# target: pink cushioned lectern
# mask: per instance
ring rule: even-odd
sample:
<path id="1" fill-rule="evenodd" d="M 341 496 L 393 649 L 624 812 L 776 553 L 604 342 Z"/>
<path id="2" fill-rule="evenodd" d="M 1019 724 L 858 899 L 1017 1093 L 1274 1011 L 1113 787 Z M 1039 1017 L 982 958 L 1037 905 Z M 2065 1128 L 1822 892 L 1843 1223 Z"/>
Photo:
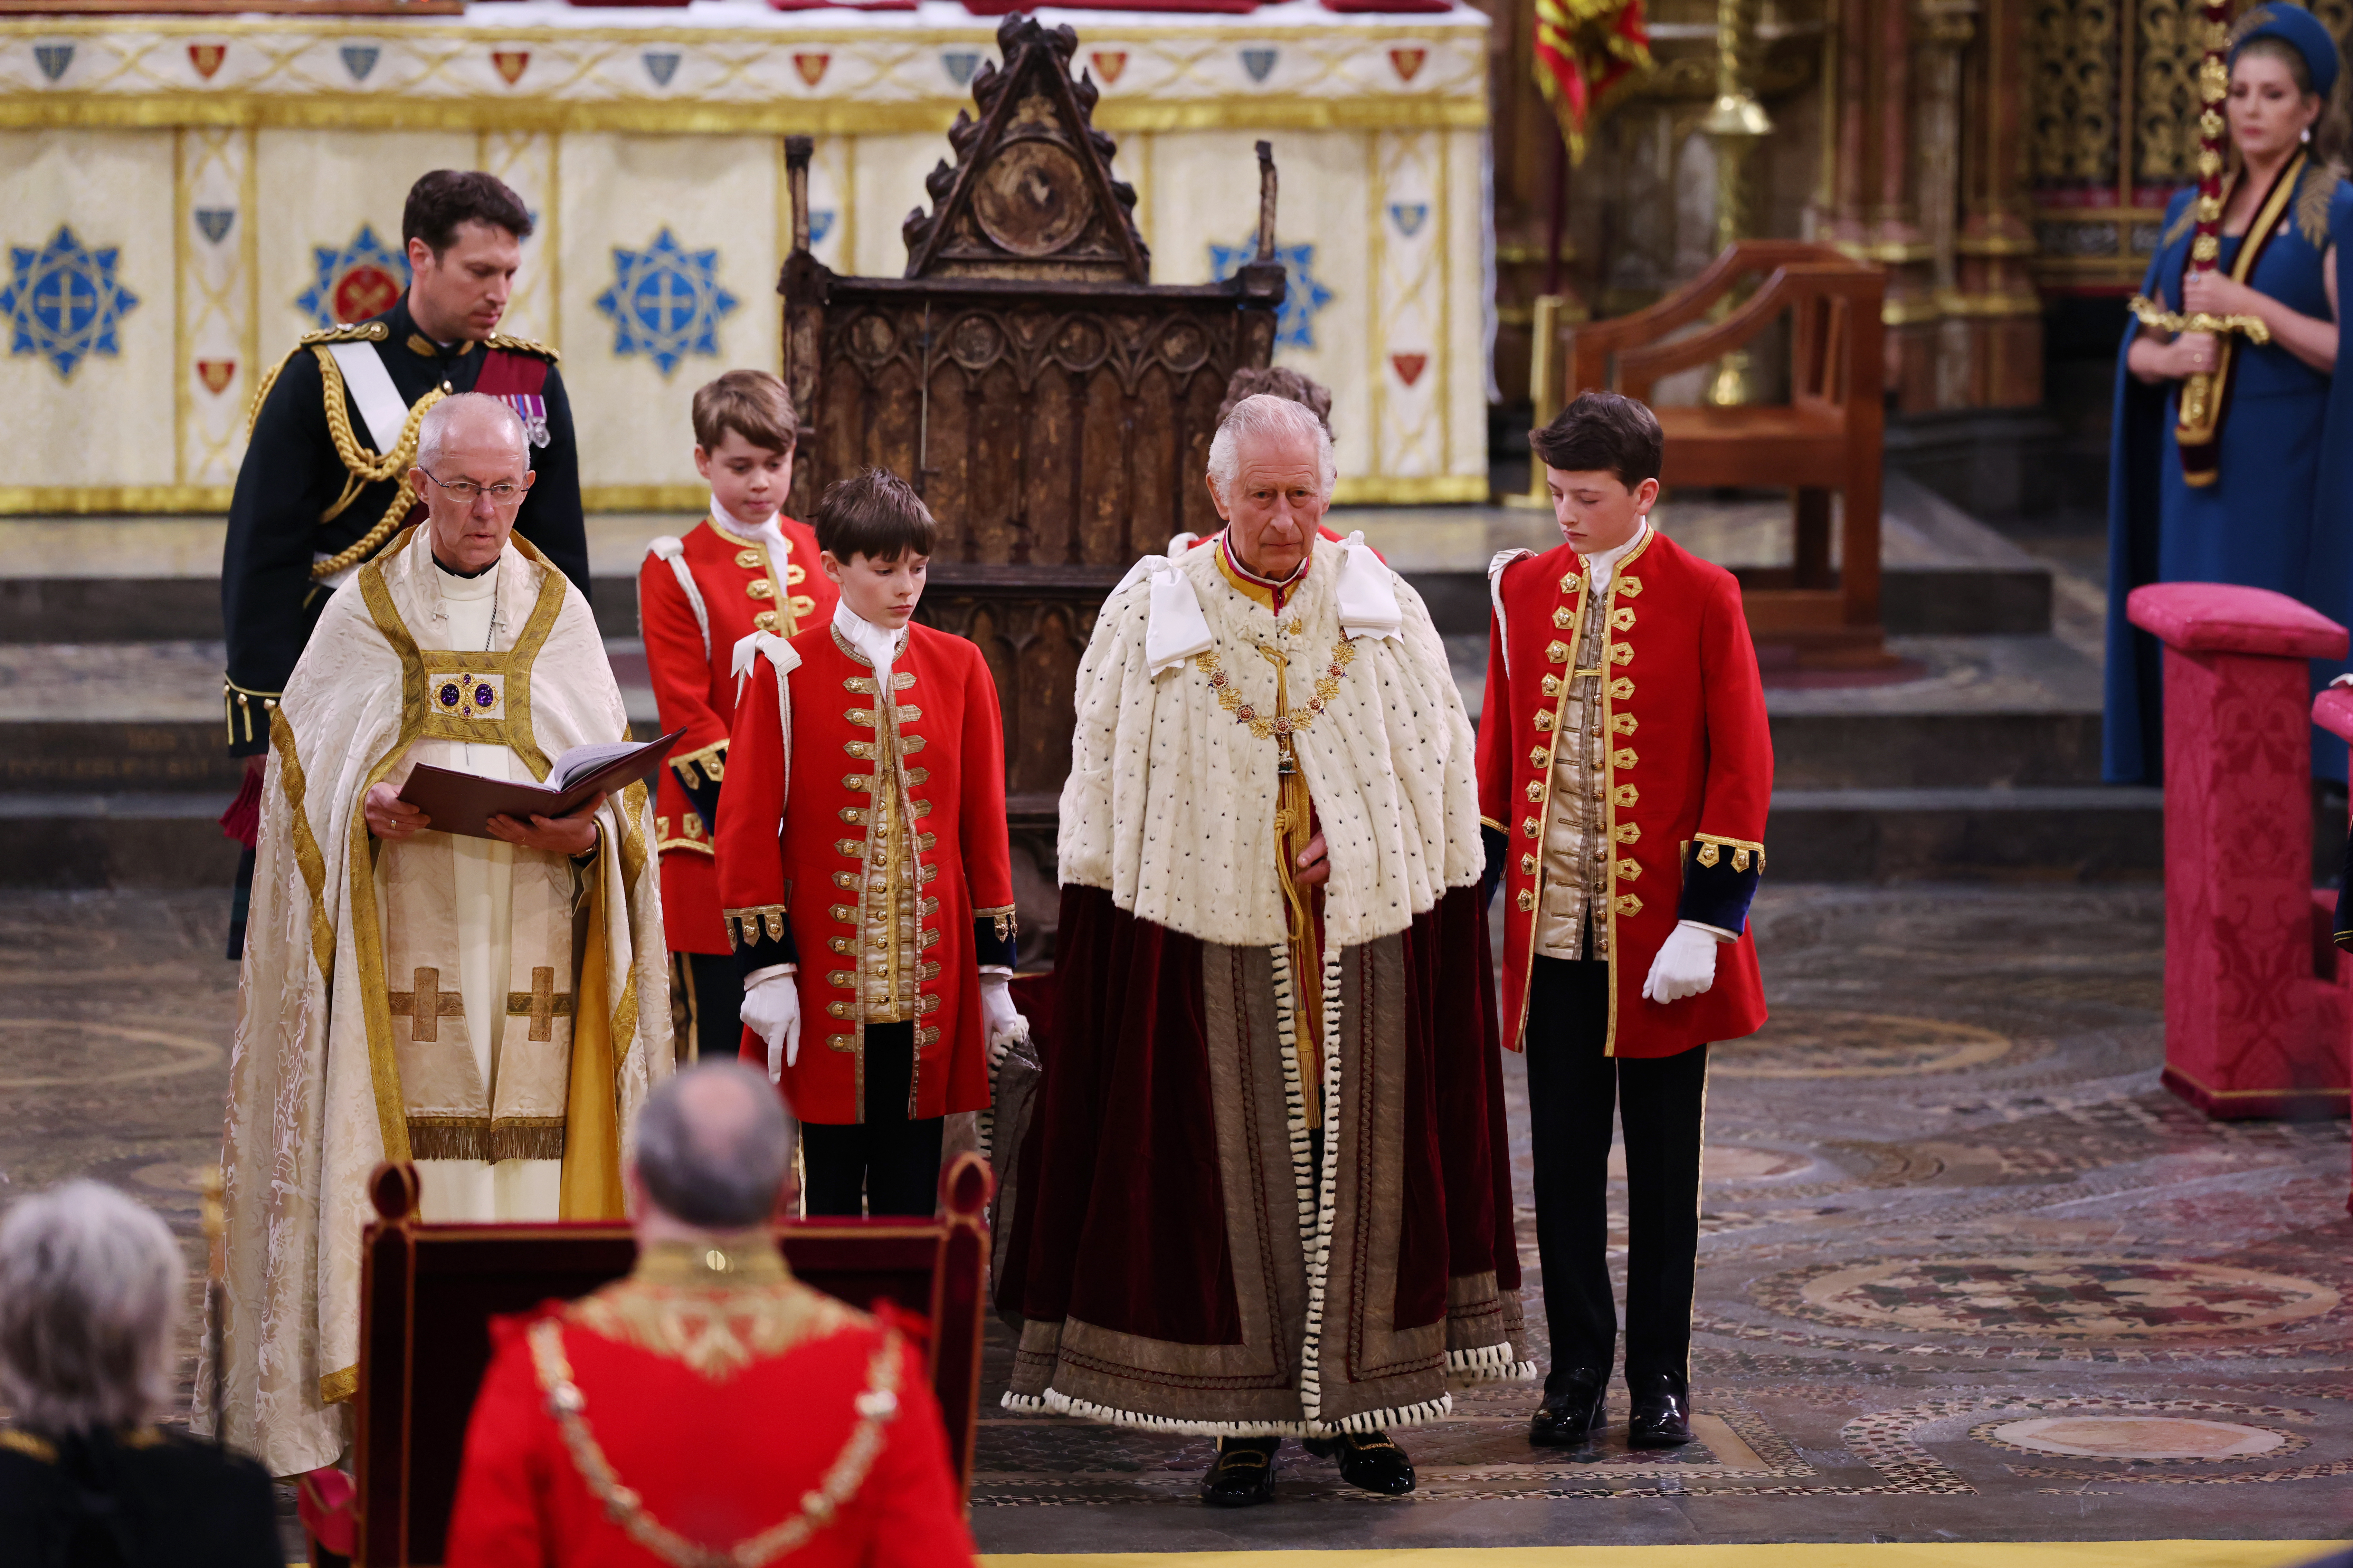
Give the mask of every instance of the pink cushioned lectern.
<path id="1" fill-rule="evenodd" d="M 2309 658 L 2345 657 L 2348 630 L 2289 597 L 2268 590 L 2213 584 L 2163 584 L 2135 589 L 2127 602 L 2127 618 L 2166 644 L 2164 661 L 2167 1087 L 2211 1115 L 2226 1118 L 2338 1115 L 2347 1109 L 2347 1002 L 2323 920 L 2316 948 L 2312 874 Z"/>

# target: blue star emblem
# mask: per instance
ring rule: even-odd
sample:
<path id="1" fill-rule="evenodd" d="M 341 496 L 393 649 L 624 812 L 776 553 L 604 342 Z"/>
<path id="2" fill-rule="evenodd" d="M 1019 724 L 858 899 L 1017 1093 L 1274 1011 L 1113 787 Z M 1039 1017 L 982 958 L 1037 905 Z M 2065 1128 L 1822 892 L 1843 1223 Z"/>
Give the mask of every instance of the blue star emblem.
<path id="1" fill-rule="evenodd" d="M 1315 347 L 1313 327 L 1314 314 L 1333 300 L 1333 291 L 1313 276 L 1314 245 L 1276 246 L 1275 259 L 1286 268 L 1287 286 L 1278 321 L 1274 346 L 1312 350 Z M 1241 268 L 1256 260 L 1256 239 L 1247 237 L 1240 245 L 1229 247 L 1212 243 L 1209 247 L 1212 282 L 1222 282 L 1235 276 Z"/>
<path id="2" fill-rule="evenodd" d="M 11 354 L 38 354 L 47 359 L 61 378 L 68 378 L 84 359 L 94 353 L 119 356 L 117 329 L 123 315 L 140 301 L 115 279 L 119 247 L 89 250 L 64 226 L 39 249 L 9 247 L 11 278 L 0 289 L 0 312 L 10 323 Z"/>
<path id="3" fill-rule="evenodd" d="M 345 247 L 313 246 L 314 274 L 311 285 L 297 297 L 296 305 L 322 328 L 367 320 L 390 309 L 411 282 L 411 269 L 404 253 L 387 245 L 364 223 Z"/>
<path id="4" fill-rule="evenodd" d="M 666 226 L 642 252 L 614 247 L 615 282 L 595 300 L 596 307 L 616 323 L 615 354 L 625 357 L 647 354 L 667 378 L 688 353 L 718 356 L 717 323 L 737 307 L 738 300 L 717 283 L 718 250 L 691 251 L 681 247 Z"/>

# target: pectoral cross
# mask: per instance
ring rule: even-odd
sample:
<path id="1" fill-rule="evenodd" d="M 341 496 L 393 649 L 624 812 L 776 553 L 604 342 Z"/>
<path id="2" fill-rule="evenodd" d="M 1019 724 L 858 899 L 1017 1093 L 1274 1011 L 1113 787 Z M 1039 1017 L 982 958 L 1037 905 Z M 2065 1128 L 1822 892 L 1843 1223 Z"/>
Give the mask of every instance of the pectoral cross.
<path id="1" fill-rule="evenodd" d="M 438 987 L 438 968 L 418 967 L 414 971 L 411 993 L 387 993 L 387 1008 L 391 1016 L 410 1017 L 412 1041 L 438 1041 L 438 1019 L 447 1016 L 463 1017 L 463 997 L 457 992 L 442 992 Z"/>
<path id="2" fill-rule="evenodd" d="M 552 1020 L 557 1016 L 572 1017 L 575 1013 L 575 995 L 554 991 L 553 967 L 533 967 L 531 992 L 509 992 L 506 1001 L 506 1016 L 515 1017 L 526 1016 L 531 1020 L 526 1038 L 534 1041 L 552 1040 Z"/>

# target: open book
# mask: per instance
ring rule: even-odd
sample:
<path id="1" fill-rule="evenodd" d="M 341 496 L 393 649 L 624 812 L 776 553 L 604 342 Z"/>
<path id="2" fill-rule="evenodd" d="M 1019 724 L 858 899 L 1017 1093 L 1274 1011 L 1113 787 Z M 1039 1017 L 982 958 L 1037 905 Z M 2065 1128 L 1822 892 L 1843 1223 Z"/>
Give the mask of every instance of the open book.
<path id="1" fill-rule="evenodd" d="M 543 784 L 496 778 L 424 763 L 415 766 L 398 798 L 427 814 L 430 829 L 484 838 L 495 838 L 486 828 L 488 817 L 502 814 L 526 823 L 532 816 L 556 817 L 573 815 L 591 801 L 654 773 L 683 734 L 682 729 L 648 742 L 620 742 L 575 746 L 556 758 Z"/>

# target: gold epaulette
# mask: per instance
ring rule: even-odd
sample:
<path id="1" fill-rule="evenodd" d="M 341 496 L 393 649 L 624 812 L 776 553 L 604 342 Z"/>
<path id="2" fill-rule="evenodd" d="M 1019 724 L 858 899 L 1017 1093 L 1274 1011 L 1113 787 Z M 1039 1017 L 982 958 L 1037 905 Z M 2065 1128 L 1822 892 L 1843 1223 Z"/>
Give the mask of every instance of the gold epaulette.
<path id="1" fill-rule="evenodd" d="M 248 411 L 247 432 L 248 442 L 260 411 L 286 363 L 304 350 L 345 342 L 384 342 L 389 334 L 387 325 L 380 320 L 332 326 L 305 332 L 292 348 L 259 381 Z"/>
<path id="2" fill-rule="evenodd" d="M 378 320 L 333 326 L 307 332 L 298 341 L 298 348 L 323 344 L 348 342 L 383 342 L 388 338 L 388 325 Z"/>
<path id="3" fill-rule="evenodd" d="M 495 334 L 482 341 L 486 348 L 527 353 L 545 358 L 552 363 L 560 363 L 560 353 L 553 348 L 534 340 L 505 334 Z"/>

